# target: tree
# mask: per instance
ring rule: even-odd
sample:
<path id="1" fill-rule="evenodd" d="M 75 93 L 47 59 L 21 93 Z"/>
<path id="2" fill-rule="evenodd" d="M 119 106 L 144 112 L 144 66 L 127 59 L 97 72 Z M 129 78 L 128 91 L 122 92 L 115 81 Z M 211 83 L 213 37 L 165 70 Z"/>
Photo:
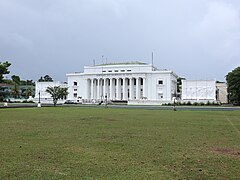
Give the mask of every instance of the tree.
<path id="1" fill-rule="evenodd" d="M 45 75 L 43 78 L 42 75 L 38 81 L 39 82 L 53 82 L 53 80 L 49 75 Z"/>
<path id="2" fill-rule="evenodd" d="M 19 93 L 20 95 L 19 90 L 19 86 L 21 81 L 19 76 L 14 75 L 11 77 L 14 84 L 14 86 L 12 90 L 12 94 L 14 98 L 15 98 L 19 97 Z"/>
<path id="3" fill-rule="evenodd" d="M 62 99 L 68 95 L 67 88 L 63 88 L 59 86 L 56 86 L 52 87 L 47 87 L 46 92 L 50 94 L 53 99 L 54 106 L 56 106 L 58 100 L 61 99 Z"/>
<path id="4" fill-rule="evenodd" d="M 8 74 L 11 72 L 7 69 L 10 67 L 11 63 L 10 64 L 7 60 L 6 62 L 0 62 L 0 84 L 3 80 L 4 76 L 2 75 Z"/>
<path id="5" fill-rule="evenodd" d="M 182 86 L 181 88 L 182 84 L 182 80 L 187 80 L 185 78 L 179 77 L 177 79 L 177 93 L 180 93 L 182 89 L 181 90 Z"/>
<path id="6" fill-rule="evenodd" d="M 233 70 L 234 71 L 229 72 L 226 76 L 226 80 L 228 85 L 229 101 L 232 103 L 237 104 L 235 105 L 240 105 L 240 67 L 238 67 Z"/>
<path id="7" fill-rule="evenodd" d="M 19 76 L 14 75 L 12 76 L 11 77 L 14 84 L 20 85 L 20 83 L 21 81 Z"/>

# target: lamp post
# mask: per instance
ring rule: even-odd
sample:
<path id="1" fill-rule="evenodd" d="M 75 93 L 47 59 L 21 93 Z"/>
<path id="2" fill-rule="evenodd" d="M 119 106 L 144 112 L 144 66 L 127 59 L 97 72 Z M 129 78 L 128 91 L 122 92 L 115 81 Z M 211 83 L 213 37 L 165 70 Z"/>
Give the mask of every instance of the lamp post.
<path id="1" fill-rule="evenodd" d="M 105 108 L 107 108 L 107 95 L 106 93 L 105 100 Z"/>
<path id="2" fill-rule="evenodd" d="M 176 97 L 172 98 L 174 99 L 173 107 L 173 111 L 177 111 L 176 110 L 175 104 L 176 105 L 175 103 Z"/>
<path id="3" fill-rule="evenodd" d="M 39 107 L 41 107 L 40 96 L 40 90 L 38 94 L 39 95 L 39 99 L 37 107 L 41 108 Z"/>
<path id="4" fill-rule="evenodd" d="M 102 75 L 101 88 L 101 104 L 104 100 L 104 96 L 103 92 L 104 86 L 103 73 L 103 59 L 104 55 L 102 55 Z"/>

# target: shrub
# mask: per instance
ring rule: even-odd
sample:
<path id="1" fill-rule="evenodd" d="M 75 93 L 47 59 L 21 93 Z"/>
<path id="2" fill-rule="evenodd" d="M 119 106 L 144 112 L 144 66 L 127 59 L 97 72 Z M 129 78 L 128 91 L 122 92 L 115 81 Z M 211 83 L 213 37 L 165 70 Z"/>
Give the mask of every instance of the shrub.
<path id="1" fill-rule="evenodd" d="M 191 105 L 193 104 L 189 101 L 185 104 L 187 105 Z"/>
<path id="2" fill-rule="evenodd" d="M 193 103 L 194 106 L 198 106 L 199 104 L 196 102 Z"/>

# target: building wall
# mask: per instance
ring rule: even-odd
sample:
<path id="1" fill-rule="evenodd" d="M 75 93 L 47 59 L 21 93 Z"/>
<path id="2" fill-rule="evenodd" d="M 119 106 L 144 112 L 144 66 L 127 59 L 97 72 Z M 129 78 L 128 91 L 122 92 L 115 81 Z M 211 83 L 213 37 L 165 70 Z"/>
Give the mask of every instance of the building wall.
<path id="1" fill-rule="evenodd" d="M 182 100 L 185 101 L 187 100 L 192 101 L 215 101 L 216 99 L 216 87 L 215 80 L 182 80 Z"/>
<path id="2" fill-rule="evenodd" d="M 65 88 L 67 88 L 67 84 L 62 83 L 58 81 L 53 81 L 55 82 L 35 82 L 35 93 L 34 102 L 38 102 L 39 100 L 39 92 L 40 94 L 40 101 L 43 102 L 52 102 L 52 98 L 50 94 L 46 92 L 47 87 L 51 87 L 58 86 Z"/>
<path id="3" fill-rule="evenodd" d="M 217 96 L 216 94 L 217 98 L 217 102 L 218 101 L 224 104 L 228 103 L 228 99 L 227 84 L 225 83 L 216 83 L 216 90 Z"/>

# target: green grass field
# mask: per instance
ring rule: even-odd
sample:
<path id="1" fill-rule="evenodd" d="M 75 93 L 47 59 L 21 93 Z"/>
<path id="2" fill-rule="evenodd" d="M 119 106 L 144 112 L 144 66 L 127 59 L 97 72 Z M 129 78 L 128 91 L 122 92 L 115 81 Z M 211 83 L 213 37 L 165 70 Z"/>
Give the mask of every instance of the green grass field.
<path id="1" fill-rule="evenodd" d="M 0 109 L 0 179 L 185 179 L 236 179 L 240 177 L 240 111 L 169 111 L 134 109 L 114 109 L 63 107 L 52 108 Z"/>

